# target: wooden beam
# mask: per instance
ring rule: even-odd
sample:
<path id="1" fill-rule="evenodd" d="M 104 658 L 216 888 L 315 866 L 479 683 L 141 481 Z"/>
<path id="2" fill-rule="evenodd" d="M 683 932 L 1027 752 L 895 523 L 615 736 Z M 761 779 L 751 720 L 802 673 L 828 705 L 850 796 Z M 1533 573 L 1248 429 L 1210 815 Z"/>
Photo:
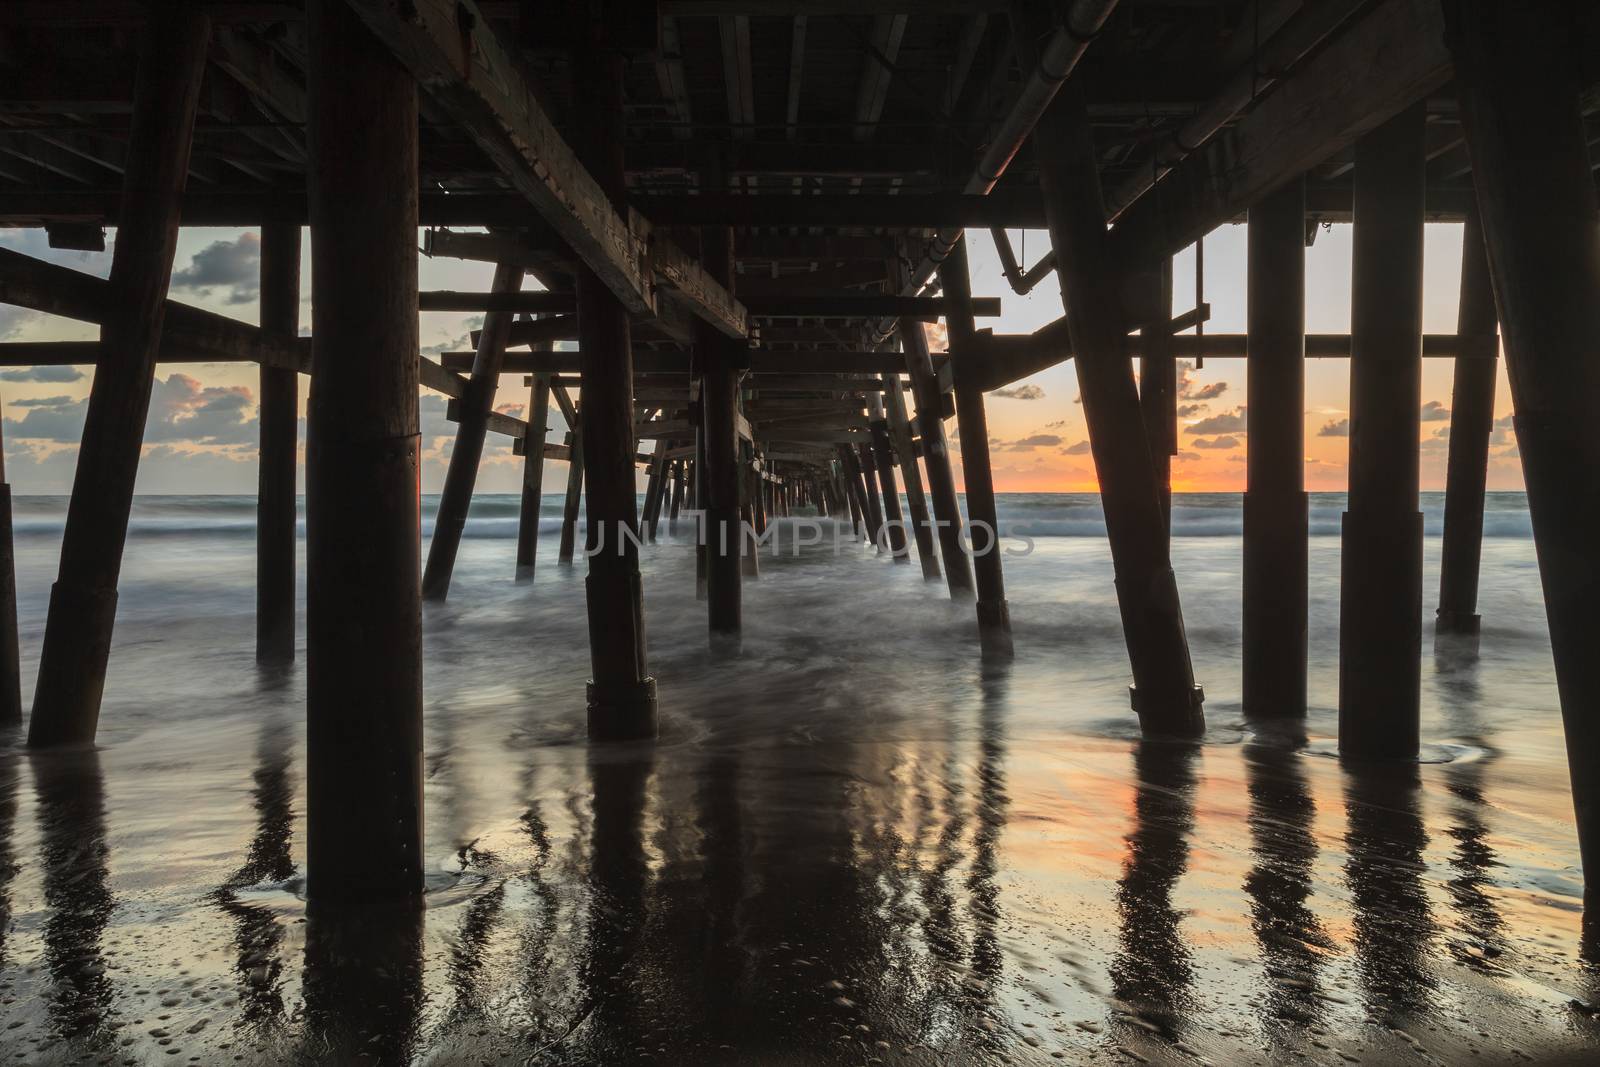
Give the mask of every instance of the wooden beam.
<path id="1" fill-rule="evenodd" d="M 538 314 L 545 313 L 571 313 L 574 309 L 573 294 L 542 291 L 468 292 L 441 290 L 419 292 L 419 311 L 450 312 L 502 312 Z"/>
<path id="2" fill-rule="evenodd" d="M 750 20 L 748 15 L 726 15 L 718 18 L 728 120 L 734 140 L 748 140 L 752 138 L 755 118 L 750 42 Z"/>
<path id="3" fill-rule="evenodd" d="M 254 361 L 272 366 L 302 369 L 309 361 L 309 347 L 300 341 L 264 333 L 258 327 L 168 299 L 164 304 L 164 323 L 158 360 L 192 362 Z M 0 248 L 0 302 L 84 321 L 104 323 L 111 307 L 112 291 L 106 280 Z M 27 353 L 35 365 L 70 363 L 99 363 L 98 358 L 83 359 L 87 349 L 58 349 L 55 357 L 48 356 L 51 350 L 34 345 L 30 349 L 4 348 L 16 358 Z"/>
<path id="4" fill-rule="evenodd" d="M 748 333 L 742 307 L 664 236 L 653 234 L 647 221 L 630 212 L 627 219 L 618 214 L 602 188 L 575 155 L 472 0 L 417 0 L 402 11 L 386 0 L 348 0 L 361 17 L 516 188 L 631 313 L 655 313 L 655 271 L 695 313 L 727 335 L 741 337 Z"/>
<path id="5" fill-rule="evenodd" d="M 1146 265 L 1178 252 L 1286 182 L 1302 174 L 1448 81 L 1453 71 L 1438 0 L 1386 0 L 1344 32 L 1275 89 L 1226 135 L 1217 137 L 1183 161 L 1125 211 L 1111 232 L 1109 249 L 1113 262 L 1130 267 Z"/>
<path id="6" fill-rule="evenodd" d="M 897 58 L 909 17 L 902 13 L 876 15 L 858 91 L 853 136 L 856 141 L 863 142 L 872 139 L 886 102 Z"/>

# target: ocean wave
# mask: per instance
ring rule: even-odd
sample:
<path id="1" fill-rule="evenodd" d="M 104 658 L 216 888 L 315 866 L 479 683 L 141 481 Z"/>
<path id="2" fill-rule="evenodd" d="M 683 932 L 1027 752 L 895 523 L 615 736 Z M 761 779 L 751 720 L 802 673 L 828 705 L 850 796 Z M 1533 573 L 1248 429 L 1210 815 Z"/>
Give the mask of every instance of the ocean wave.
<path id="1" fill-rule="evenodd" d="M 255 498 L 242 496 L 147 496 L 136 499 L 130 519 L 130 538 L 172 538 L 198 534 L 226 538 L 247 538 L 255 536 Z M 1000 494 L 997 501 L 1002 533 L 1037 538 L 1105 538 L 1104 515 L 1098 495 L 1079 493 Z M 1172 520 L 1174 538 L 1242 537 L 1242 498 L 1240 494 L 1197 493 L 1175 495 Z M 474 500 L 464 536 L 475 539 L 515 539 L 520 521 L 520 497 L 515 494 L 481 494 Z M 21 496 L 14 498 L 13 531 L 18 537 L 59 538 L 67 509 L 66 496 Z M 1486 502 L 1483 533 L 1490 539 L 1529 539 L 1533 532 L 1523 493 L 1490 493 Z M 1312 494 L 1308 526 L 1312 537 L 1338 537 L 1346 501 L 1343 493 Z M 539 525 L 541 537 L 559 533 L 564 495 L 546 493 L 541 502 Z M 1433 492 L 1422 494 L 1425 536 L 1433 538 L 1443 531 L 1443 493 Z M 437 506 L 437 494 L 423 496 L 421 513 L 423 537 L 431 537 Z M 686 519 L 679 529 L 693 529 Z M 300 532 L 304 534 L 303 501 Z"/>

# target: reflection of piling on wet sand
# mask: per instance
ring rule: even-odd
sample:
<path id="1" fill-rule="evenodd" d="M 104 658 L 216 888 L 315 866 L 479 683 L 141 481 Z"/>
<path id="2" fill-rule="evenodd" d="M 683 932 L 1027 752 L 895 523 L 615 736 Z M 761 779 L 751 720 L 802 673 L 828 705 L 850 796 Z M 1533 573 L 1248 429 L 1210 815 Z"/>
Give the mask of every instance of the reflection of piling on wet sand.
<path id="1" fill-rule="evenodd" d="M 1243 555 L 1242 705 L 1253 724 L 1305 719 L 1307 677 L 1307 513 L 1303 462 L 1306 358 L 1350 360 L 1350 493 L 1341 536 L 1339 750 L 1351 764 L 1418 758 L 1423 594 L 1418 476 L 1422 358 L 1457 362 L 1437 640 L 1474 655 L 1485 477 L 1501 331 L 1544 590 L 1584 860 L 1600 868 L 1600 567 L 1600 300 L 1596 198 L 1580 99 L 1591 27 L 1508 1 L 1307 4 L 1273 24 L 1232 25 L 1222 89 L 1138 113 L 1098 75 L 1110 63 L 1138 77 L 1191 68 L 1218 27 L 1191 5 L 1021 3 L 1006 16 L 932 8 L 875 13 L 864 69 L 805 43 L 809 3 L 780 1 L 710 19 L 695 4 L 577 19 L 506 4 L 316 0 L 305 5 L 165 4 L 63 15 L 36 3 L 9 20 L 63 46 L 81 24 L 106 31 L 106 70 L 137 67 L 128 126 L 89 131 L 24 48 L 21 108 L 46 124 L 8 131 L 0 222 L 44 226 L 55 248 L 104 248 L 103 226 L 118 227 L 108 279 L 0 251 L 0 300 L 100 325 L 99 342 L 0 344 L 0 365 L 96 364 L 27 733 L 38 749 L 93 743 L 107 676 L 125 539 L 158 363 L 239 361 L 261 366 L 257 659 L 281 665 L 294 659 L 298 375 L 309 374 L 306 450 L 307 894 L 318 907 L 419 906 L 423 888 L 423 603 L 447 599 L 488 433 L 519 441 L 524 491 L 512 579 L 533 582 L 544 461 L 569 463 L 557 563 L 575 564 L 582 508 L 589 677 L 571 680 L 592 742 L 652 742 L 659 722 L 640 560 L 692 510 L 707 639 L 737 656 L 762 541 L 802 509 L 861 530 L 897 564 L 917 554 L 924 579 L 943 577 L 989 665 L 1014 656 L 985 395 L 1075 358 L 1139 725 L 1146 740 L 1202 738 L 1207 727 L 1169 544 L 1180 358 L 1248 358 L 1250 391 Z M 166 299 L 182 224 L 261 228 L 260 326 Z M 1173 314 L 1173 257 L 1240 216 L 1249 218 L 1249 326 L 1243 335 L 1203 333 L 1210 311 L 1198 253 L 1195 307 Z M 1322 221 L 1354 218 L 1351 334 L 1305 334 L 1305 249 Z M 1013 292 L 1025 295 L 1053 269 L 1066 316 L 1025 335 L 979 329 L 1001 301 L 973 295 L 966 232 L 987 227 Z M 1423 336 L 1423 223 L 1467 220 L 1457 333 Z M 419 387 L 444 394 L 457 431 L 424 567 L 419 498 Z M 0 723 L 21 718 L 8 492 L 0 470 Z M 417 230 L 429 256 L 495 265 L 488 292 L 418 292 Z M 482 312 L 472 351 L 420 357 L 419 312 Z M 921 83 L 896 64 L 902 42 L 949 90 L 938 106 L 903 111 Z M 772 114 L 752 56 L 789 55 L 787 108 Z M 527 420 L 494 406 L 501 373 L 529 374 Z M 1050 252 L 1025 270 L 1006 233 L 1018 227 L 1048 229 Z M 310 226 L 312 336 L 299 337 L 300 236 Z M 1161 921 L 1161 879 L 1134 863 L 1131 878 Z M 947 343 L 936 352 L 924 324 L 943 321 Z M 552 396 L 566 433 L 548 442 Z"/>

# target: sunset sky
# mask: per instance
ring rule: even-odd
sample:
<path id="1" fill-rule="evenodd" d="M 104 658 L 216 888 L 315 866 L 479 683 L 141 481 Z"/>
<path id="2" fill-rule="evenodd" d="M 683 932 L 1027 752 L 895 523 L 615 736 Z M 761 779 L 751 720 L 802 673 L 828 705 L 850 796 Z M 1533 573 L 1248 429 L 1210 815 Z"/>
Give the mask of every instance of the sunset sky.
<path id="1" fill-rule="evenodd" d="M 149 493 L 254 493 L 256 484 L 256 370 L 252 365 L 181 365 L 159 367 L 137 489 Z M 1072 362 L 991 394 L 988 407 L 997 489 L 1016 492 L 1094 490 L 1095 482 Z M 0 369 L 7 477 L 17 492 L 60 493 L 70 489 L 93 368 Z M 1247 444 L 1242 415 L 1247 403 L 1244 360 L 1208 360 L 1204 368 L 1183 373 L 1181 453 L 1174 463 L 1175 490 L 1243 490 Z M 257 320 L 258 242 L 252 230 L 186 229 L 179 240 L 172 297 L 253 323 Z M 1345 488 L 1348 439 L 1342 432 L 1348 413 L 1347 360 L 1312 360 L 1307 369 L 1306 456 L 1308 489 L 1339 490 Z M 1307 254 L 1307 331 L 1349 331 L 1351 229 L 1339 224 L 1321 232 Z M 1029 332 L 1061 315 L 1060 293 L 1052 276 L 1023 298 L 1008 291 L 987 233 L 970 234 L 974 293 L 1002 297 L 1004 315 L 978 323 L 1001 332 Z M 1208 332 L 1231 333 L 1245 330 L 1245 228 L 1225 225 L 1206 239 L 1206 297 L 1213 307 Z M 1454 333 L 1462 226 L 1431 223 L 1426 233 L 1424 330 Z M 1428 359 L 1423 368 L 1422 488 L 1443 488 L 1453 360 Z M 424 390 L 421 397 L 425 492 L 440 488 L 454 432 L 441 395 Z M 98 327 L 0 305 L 0 340 L 93 340 Z M 1510 429 L 1510 396 L 1500 375 L 1489 477 L 1490 489 L 1521 489 L 1521 471 Z M 104 276 L 112 253 L 85 253 L 50 250 L 42 230 L 0 230 L 0 246 Z M 488 289 L 491 265 L 419 257 L 422 289 Z M 521 464 L 506 439 L 490 434 L 478 485 L 486 493 L 518 490 Z M 427 352 L 468 349 L 465 335 L 482 317 L 449 313 L 421 315 L 421 343 Z M 1194 305 L 1192 248 L 1175 261 L 1175 313 Z M 497 408 L 522 416 L 528 399 L 521 374 L 503 376 Z M 1049 246 L 1043 231 L 1012 234 L 1030 264 Z M 302 331 L 309 332 L 309 249 L 304 253 Z M 565 463 L 547 463 L 547 490 L 564 485 Z M 553 440 L 560 440 L 560 412 L 552 411 Z"/>

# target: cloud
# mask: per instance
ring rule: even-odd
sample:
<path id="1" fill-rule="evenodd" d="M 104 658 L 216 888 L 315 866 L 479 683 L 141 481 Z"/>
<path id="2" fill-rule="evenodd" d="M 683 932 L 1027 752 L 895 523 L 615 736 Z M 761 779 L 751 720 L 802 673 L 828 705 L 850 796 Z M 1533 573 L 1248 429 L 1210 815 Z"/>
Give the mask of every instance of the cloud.
<path id="1" fill-rule="evenodd" d="M 1061 445 L 1063 439 L 1057 435 L 1049 434 L 1035 434 L 1001 446 L 1007 451 L 1029 451 L 1042 447 L 1056 447 Z"/>
<path id="2" fill-rule="evenodd" d="M 1201 449 L 1207 449 L 1226 450 L 1238 448 L 1241 443 L 1233 436 L 1223 435 L 1211 439 L 1197 438 L 1192 443 L 1194 447 Z"/>
<path id="3" fill-rule="evenodd" d="M 48 398 L 56 403 L 42 403 L 27 407 L 22 419 L 5 419 L 7 439 L 33 440 L 76 444 L 80 440 L 88 403 L 87 398 L 76 400 L 64 396 Z"/>
<path id="4" fill-rule="evenodd" d="M 948 350 L 948 331 L 946 325 L 942 322 L 924 323 L 924 330 L 927 343 L 930 352 L 942 352 Z"/>
<path id="5" fill-rule="evenodd" d="M 1491 445 L 1509 445 L 1514 444 L 1514 413 L 1494 420 L 1490 441 Z"/>
<path id="6" fill-rule="evenodd" d="M 1349 437 L 1349 418 L 1335 420 L 1329 420 L 1319 430 L 1317 435 L 1323 437 Z"/>
<path id="7" fill-rule="evenodd" d="M 1019 400 L 1036 400 L 1045 398 L 1045 393 L 1041 386 L 1031 384 L 1001 388 L 992 391 L 991 395 L 996 397 Z"/>
<path id="8" fill-rule="evenodd" d="M 1193 401 L 1201 401 L 1215 399 L 1227 391 L 1228 383 L 1224 381 L 1201 385 L 1194 380 L 1193 375 L 1195 368 L 1193 362 L 1185 360 L 1178 363 L 1179 374 L 1178 387 L 1178 398 Z"/>
<path id="9" fill-rule="evenodd" d="M 84 376 L 83 372 L 74 366 L 38 366 L 34 367 L 11 369 L 0 371 L 0 380 L 15 382 L 66 383 L 81 380 Z"/>
<path id="10" fill-rule="evenodd" d="M 1424 403 L 1420 410 L 1420 420 L 1424 422 L 1439 421 L 1449 420 L 1451 414 L 1450 409 L 1445 407 L 1441 402 L 1435 400 Z"/>
<path id="11" fill-rule="evenodd" d="M 38 313 L 30 309 L 0 303 L 0 340 L 7 340 L 15 337 L 23 331 L 32 321 L 38 317 Z"/>
<path id="12" fill-rule="evenodd" d="M 226 303 L 244 304 L 255 300 L 259 293 L 260 255 L 260 240 L 255 234 L 246 233 L 234 241 L 216 241 L 195 253 L 188 267 L 172 275 L 171 287 L 176 290 L 194 292 L 207 297 L 215 289 L 227 289 Z"/>
<path id="13" fill-rule="evenodd" d="M 1081 455 L 1089 453 L 1091 449 L 1089 440 L 1083 440 L 1061 449 L 1062 454 L 1071 455 Z"/>
<path id="14" fill-rule="evenodd" d="M 259 436 L 255 418 L 246 415 L 254 405 L 252 391 L 246 386 L 204 386 L 196 379 L 182 373 L 173 373 L 167 379 L 155 381 L 145 433 L 146 443 L 180 441 L 204 444 L 245 444 L 257 442 Z"/>
<path id="15" fill-rule="evenodd" d="M 1247 431 L 1246 416 L 1247 408 L 1242 406 L 1233 411 L 1216 415 L 1197 421 L 1186 428 L 1187 432 L 1193 435 L 1208 435 L 1232 433 L 1243 433 Z"/>
<path id="16" fill-rule="evenodd" d="M 251 390 L 246 386 L 208 387 L 188 375 L 175 373 L 164 379 L 155 379 L 144 436 L 147 445 L 179 442 L 202 445 L 248 445 L 258 440 L 256 419 L 250 413 L 255 404 Z M 12 402 L 26 411 L 21 419 L 6 419 L 8 436 L 17 439 L 70 444 L 80 441 L 89 401 L 63 395 Z"/>
<path id="17" fill-rule="evenodd" d="M 1208 405 L 1201 403 L 1179 405 L 1176 410 L 1177 417 L 1190 417 L 1199 414 L 1208 410 Z"/>

